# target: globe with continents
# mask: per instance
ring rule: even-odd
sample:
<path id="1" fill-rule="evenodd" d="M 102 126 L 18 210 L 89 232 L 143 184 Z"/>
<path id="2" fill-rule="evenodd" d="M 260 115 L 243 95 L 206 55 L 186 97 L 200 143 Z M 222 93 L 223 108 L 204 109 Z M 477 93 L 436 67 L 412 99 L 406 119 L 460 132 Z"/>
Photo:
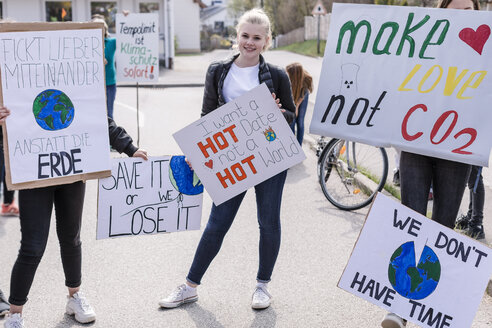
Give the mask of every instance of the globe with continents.
<path id="1" fill-rule="evenodd" d="M 33 114 L 39 126 L 45 130 L 53 131 L 67 128 L 72 122 L 74 118 L 74 107 L 69 97 L 63 91 L 52 89 L 48 89 L 37 95 L 33 103 Z"/>
<path id="2" fill-rule="evenodd" d="M 425 246 L 417 264 L 416 261 L 415 246 L 413 241 L 402 244 L 391 256 L 388 272 L 388 278 L 393 287 L 400 295 L 409 299 L 418 300 L 426 298 L 434 291 L 438 284 L 441 273 L 441 266 L 438 258 L 434 251 L 429 247 Z"/>

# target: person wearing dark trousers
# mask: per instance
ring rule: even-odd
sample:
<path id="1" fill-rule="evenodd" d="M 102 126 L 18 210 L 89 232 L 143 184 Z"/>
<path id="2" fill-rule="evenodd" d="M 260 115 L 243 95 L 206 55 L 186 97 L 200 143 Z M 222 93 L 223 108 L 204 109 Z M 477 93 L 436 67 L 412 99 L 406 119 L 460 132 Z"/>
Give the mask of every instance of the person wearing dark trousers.
<path id="1" fill-rule="evenodd" d="M 6 315 L 9 311 L 10 307 L 10 305 L 4 294 L 2 290 L 0 290 L 0 317 L 2 317 Z"/>
<path id="2" fill-rule="evenodd" d="M 476 166 L 472 166 L 468 181 L 468 185 L 470 196 L 468 211 L 466 215 L 459 217 L 456 223 L 456 228 L 463 230 L 466 234 L 475 239 L 480 240 L 485 238 L 485 235 L 483 225 L 483 214 L 485 198 L 485 189 L 482 174 L 482 167 Z"/>
<path id="3" fill-rule="evenodd" d="M 295 113 L 295 105 L 293 101 L 290 82 L 287 74 L 282 68 L 266 63 L 261 53 L 267 49 L 271 41 L 271 25 L 267 15 L 261 9 L 254 9 L 245 13 L 239 20 L 237 28 L 237 42 L 239 53 L 227 60 L 211 63 L 206 76 L 202 110 L 202 116 L 206 115 L 228 102 L 256 87 L 261 83 L 265 83 L 276 100 L 278 106 L 289 124 L 293 121 Z M 251 305 L 252 309 L 263 309 L 269 307 L 273 296 L 267 290 L 279 251 L 281 235 L 280 212 L 283 189 L 287 173 L 284 171 L 255 186 L 257 213 L 260 234 L 259 249 L 259 265 L 256 278 L 257 283 L 252 296 Z M 172 308 L 198 300 L 197 288 L 209 266 L 221 248 L 222 242 L 234 219 L 246 192 L 244 192 L 219 205 L 213 204 L 209 219 L 198 246 L 185 283 L 177 287 L 170 295 L 159 302 L 160 307 Z"/>
<path id="4" fill-rule="evenodd" d="M 300 63 L 296 62 L 286 66 L 286 70 L 288 74 L 291 83 L 293 96 L 296 107 L 296 116 L 294 122 L 291 123 L 291 129 L 295 135 L 297 127 L 297 133 L 296 137 L 300 145 L 302 146 L 304 131 L 304 120 L 307 109 L 309 99 L 309 95 L 313 90 L 313 81 L 311 76 L 303 67 Z"/>
<path id="5" fill-rule="evenodd" d="M 28 299 L 28 295 L 37 269 L 45 250 L 48 238 L 51 216 L 54 204 L 56 217 L 56 229 L 60 247 L 62 264 L 65 276 L 65 284 L 68 290 L 66 313 L 74 316 L 77 322 L 86 323 L 94 321 L 96 317 L 94 310 L 80 289 L 82 279 L 81 242 L 80 237 L 85 189 L 85 183 L 83 181 L 39 188 L 20 190 L 19 194 L 21 237 L 21 244 L 17 259 L 12 270 L 9 300 L 10 304 L 10 315 L 3 325 L 7 328 L 24 328 L 24 321 L 22 317 L 23 308 Z M 108 117 L 110 143 L 113 148 L 130 156 L 147 159 L 147 154 L 145 150 L 138 150 L 133 144 L 132 139 L 123 128 L 117 126 L 112 119 Z M 11 113 L 8 109 L 0 106 L 0 121 L 4 120 Z"/>

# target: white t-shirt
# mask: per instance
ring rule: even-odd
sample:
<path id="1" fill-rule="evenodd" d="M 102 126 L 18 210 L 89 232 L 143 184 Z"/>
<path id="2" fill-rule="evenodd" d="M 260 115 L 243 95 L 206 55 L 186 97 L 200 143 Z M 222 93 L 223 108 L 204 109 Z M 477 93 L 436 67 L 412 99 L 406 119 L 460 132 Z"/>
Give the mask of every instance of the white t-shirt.
<path id="1" fill-rule="evenodd" d="M 249 91 L 260 84 L 259 81 L 259 63 L 254 66 L 241 68 L 234 63 L 232 63 L 231 67 L 224 81 L 223 90 L 223 95 L 226 103 Z"/>

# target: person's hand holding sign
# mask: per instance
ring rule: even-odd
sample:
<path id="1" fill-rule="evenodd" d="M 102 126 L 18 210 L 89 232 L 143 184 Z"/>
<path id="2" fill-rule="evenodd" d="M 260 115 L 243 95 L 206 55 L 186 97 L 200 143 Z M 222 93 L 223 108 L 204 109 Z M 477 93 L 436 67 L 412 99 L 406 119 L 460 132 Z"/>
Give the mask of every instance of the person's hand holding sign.
<path id="1" fill-rule="evenodd" d="M 7 108 L 3 106 L 1 106 L 0 109 L 0 123 L 6 122 L 5 121 L 5 120 L 10 114 L 10 110 Z"/>
<path id="2" fill-rule="evenodd" d="M 147 151 L 142 149 L 138 149 L 133 155 L 132 157 L 137 157 L 141 158 L 145 160 L 149 160 L 148 159 Z"/>

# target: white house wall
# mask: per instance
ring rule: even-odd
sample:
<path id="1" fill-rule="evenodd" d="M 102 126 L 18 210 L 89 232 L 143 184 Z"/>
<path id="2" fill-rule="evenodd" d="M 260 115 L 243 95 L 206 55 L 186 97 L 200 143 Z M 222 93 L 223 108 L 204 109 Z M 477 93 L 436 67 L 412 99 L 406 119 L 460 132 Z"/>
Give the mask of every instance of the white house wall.
<path id="1" fill-rule="evenodd" d="M 170 19 L 171 14 L 166 9 L 173 7 L 168 4 L 171 2 L 177 3 L 186 2 L 190 2 L 192 8 L 184 8 L 188 10 L 196 11 L 197 19 L 197 27 L 199 22 L 199 6 L 195 4 L 192 0 L 116 0 L 117 8 L 120 13 L 124 10 L 128 10 L 131 12 L 139 12 L 139 2 L 159 2 L 160 6 L 159 16 L 160 46 L 161 59 L 165 59 L 165 66 L 168 67 L 172 66 L 172 59 L 174 55 L 173 38 L 169 36 L 173 34 Z M 2 0 L 4 18 L 9 18 L 19 22 L 46 22 L 45 11 L 45 0 Z M 76 22 L 82 22 L 91 20 L 90 6 L 91 0 L 71 0 L 72 4 L 72 19 Z M 199 48 L 199 30 L 197 28 L 195 40 L 197 38 L 198 46 L 190 46 L 190 48 Z M 180 38 L 186 41 L 187 33 Z"/>
<path id="2" fill-rule="evenodd" d="M 199 17 L 200 9 L 199 5 L 192 0 L 174 0 L 174 27 L 177 46 L 176 52 L 200 52 L 200 19 Z"/>

